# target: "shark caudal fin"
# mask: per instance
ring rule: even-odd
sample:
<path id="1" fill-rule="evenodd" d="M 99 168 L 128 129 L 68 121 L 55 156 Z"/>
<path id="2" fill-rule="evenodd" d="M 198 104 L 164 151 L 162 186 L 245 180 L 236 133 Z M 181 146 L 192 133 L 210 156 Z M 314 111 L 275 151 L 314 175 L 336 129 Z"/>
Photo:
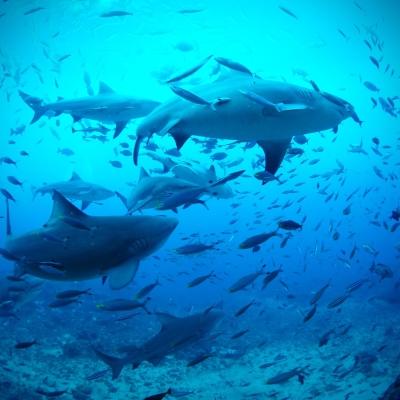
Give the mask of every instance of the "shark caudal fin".
<path id="1" fill-rule="evenodd" d="M 35 123 L 38 120 L 46 113 L 46 109 L 43 105 L 43 101 L 40 99 L 32 96 L 22 91 L 19 91 L 19 94 L 23 101 L 34 111 L 34 115 L 30 123 L 31 124 Z"/>
<path id="2" fill-rule="evenodd" d="M 118 378 L 125 364 L 125 363 L 124 359 L 112 356 L 109 355 L 98 350 L 94 348 L 93 349 L 94 351 L 99 359 L 100 359 L 111 368 L 112 372 L 112 379 L 114 380 Z"/>

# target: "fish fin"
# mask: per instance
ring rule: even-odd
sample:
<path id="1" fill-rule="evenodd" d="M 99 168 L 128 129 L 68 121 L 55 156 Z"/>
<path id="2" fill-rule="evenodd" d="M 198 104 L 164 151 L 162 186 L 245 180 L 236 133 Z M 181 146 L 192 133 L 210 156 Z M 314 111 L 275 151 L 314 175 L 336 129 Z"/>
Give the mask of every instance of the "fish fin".
<path id="1" fill-rule="evenodd" d="M 188 139 L 190 138 L 190 135 L 182 133 L 175 133 L 171 134 L 175 142 L 176 146 L 177 149 L 180 150 Z"/>
<path id="2" fill-rule="evenodd" d="M 71 181 L 76 181 L 80 180 L 78 181 L 82 180 L 79 175 L 75 172 L 73 172 L 70 179 L 68 180 Z"/>
<path id="3" fill-rule="evenodd" d="M 82 118 L 82 116 L 76 115 L 71 115 L 73 119 L 73 123 L 79 122 Z"/>
<path id="4" fill-rule="evenodd" d="M 126 126 L 128 122 L 129 121 L 117 121 L 115 124 L 115 131 L 113 137 L 114 139 L 117 138 Z"/>
<path id="5" fill-rule="evenodd" d="M 100 81 L 99 84 L 99 90 L 98 94 L 108 94 L 115 93 L 115 92 L 112 88 L 102 81 Z"/>
<path id="6" fill-rule="evenodd" d="M 161 129 L 158 133 L 161 136 L 163 136 L 170 132 L 171 129 L 177 125 L 180 121 L 180 119 L 179 118 L 175 118 L 173 119 L 168 121 Z"/>
<path id="7" fill-rule="evenodd" d="M 279 141 L 273 141 L 261 140 L 257 142 L 264 152 L 265 160 L 265 169 L 270 173 L 274 175 L 278 169 L 283 159 L 291 140 L 291 138 L 284 138 Z"/>
<path id="8" fill-rule="evenodd" d="M 133 157 L 134 165 L 137 165 L 138 163 L 138 159 L 140 148 L 140 146 L 144 138 L 143 136 L 137 135 L 137 136 L 134 147 L 133 153 Z"/>
<path id="9" fill-rule="evenodd" d="M 54 190 L 53 193 L 53 207 L 51 215 L 49 219 L 48 224 L 55 220 L 59 219 L 61 217 L 65 216 L 72 217 L 77 219 L 81 219 L 87 217 L 85 213 L 75 206 L 69 201 L 60 193 Z"/>
<path id="10" fill-rule="evenodd" d="M 139 179 L 138 180 L 139 182 L 145 178 L 149 178 L 150 176 L 148 172 L 142 167 L 141 167 L 139 175 Z"/>
<path id="11" fill-rule="evenodd" d="M 40 99 L 32 96 L 22 91 L 19 91 L 19 94 L 23 101 L 34 111 L 34 115 L 30 123 L 31 124 L 35 123 L 37 121 L 45 114 L 47 110 L 46 109 L 43 105 L 43 101 Z"/>
<path id="12" fill-rule="evenodd" d="M 81 206 L 81 210 L 84 210 L 89 206 L 91 202 L 90 201 L 82 200 Z"/>
<path id="13" fill-rule="evenodd" d="M 139 266 L 139 260 L 133 260 L 129 259 L 115 268 L 110 271 L 109 278 L 109 285 L 112 290 L 116 290 L 121 289 L 127 286 L 132 280 L 136 274 Z"/>
<path id="14" fill-rule="evenodd" d="M 112 379 L 114 380 L 118 378 L 125 364 L 125 362 L 123 358 L 114 357 L 100 351 L 94 348 L 93 349 L 97 356 L 99 358 L 112 369 Z"/>
<path id="15" fill-rule="evenodd" d="M 115 195 L 119 198 L 125 207 L 126 208 L 128 209 L 128 205 L 127 198 L 120 193 L 121 192 L 115 191 Z"/>

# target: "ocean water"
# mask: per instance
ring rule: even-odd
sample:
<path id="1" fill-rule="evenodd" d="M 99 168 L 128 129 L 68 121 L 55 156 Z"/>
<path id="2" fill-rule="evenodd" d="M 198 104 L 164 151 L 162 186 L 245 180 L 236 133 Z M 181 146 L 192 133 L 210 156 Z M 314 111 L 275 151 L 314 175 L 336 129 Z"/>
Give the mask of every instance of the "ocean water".
<path id="1" fill-rule="evenodd" d="M 385 392 L 400 374 L 400 308 L 399 95 L 399 6 L 396 0 L 316 1 L 130 1 L 92 0 L 50 1 L 4 0 L 0 5 L 0 109 L 2 125 L 0 139 L 0 398 L 5 400 L 55 398 L 68 400 L 111 399 L 238 399 L 349 399 L 353 400 L 400 399 L 400 392 Z M 144 136 L 136 166 L 131 158 L 136 138 Z M 171 134 L 190 137 L 178 153 Z M 267 167 L 272 174 L 264 172 L 264 154 L 259 144 L 267 148 Z M 120 122 L 122 132 L 114 139 L 115 122 Z M 144 294 L 139 290 L 154 283 Z"/>

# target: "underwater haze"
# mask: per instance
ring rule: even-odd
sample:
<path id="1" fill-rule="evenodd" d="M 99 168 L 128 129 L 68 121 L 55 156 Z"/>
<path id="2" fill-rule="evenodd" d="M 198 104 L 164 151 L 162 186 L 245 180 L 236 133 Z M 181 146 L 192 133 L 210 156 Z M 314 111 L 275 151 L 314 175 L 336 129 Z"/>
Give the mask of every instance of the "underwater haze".
<path id="1" fill-rule="evenodd" d="M 3 0 L 0 5 L 0 269 L 0 398 L 6 400 L 36 400 L 54 398 L 65 400 L 158 400 L 164 399 L 211 400 L 273 399 L 280 400 L 400 400 L 400 201 L 399 196 L 400 104 L 399 3 L 394 0 L 291 1 L 287 0 L 182 1 L 120 0 Z"/>

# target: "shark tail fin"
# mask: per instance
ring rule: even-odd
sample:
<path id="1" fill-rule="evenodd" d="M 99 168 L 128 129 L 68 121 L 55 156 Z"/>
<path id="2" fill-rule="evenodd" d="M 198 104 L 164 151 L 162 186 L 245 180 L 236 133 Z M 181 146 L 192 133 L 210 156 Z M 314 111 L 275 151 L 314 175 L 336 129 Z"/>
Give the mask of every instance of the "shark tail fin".
<path id="1" fill-rule="evenodd" d="M 109 355 L 98 350 L 94 348 L 93 349 L 97 356 L 99 358 L 112 369 L 112 379 L 114 380 L 118 378 L 125 364 L 124 360 L 125 359 L 112 356 Z"/>
<path id="2" fill-rule="evenodd" d="M 117 191 L 115 191 L 115 195 L 119 198 L 127 210 L 129 209 L 128 204 L 127 198 L 119 192 Z"/>
<path id="3" fill-rule="evenodd" d="M 22 91 L 19 91 L 19 94 L 23 101 L 34 111 L 34 115 L 30 123 L 31 124 L 35 123 L 38 120 L 45 114 L 46 110 L 46 109 L 43 105 L 43 101 L 40 99 L 32 96 Z"/>

